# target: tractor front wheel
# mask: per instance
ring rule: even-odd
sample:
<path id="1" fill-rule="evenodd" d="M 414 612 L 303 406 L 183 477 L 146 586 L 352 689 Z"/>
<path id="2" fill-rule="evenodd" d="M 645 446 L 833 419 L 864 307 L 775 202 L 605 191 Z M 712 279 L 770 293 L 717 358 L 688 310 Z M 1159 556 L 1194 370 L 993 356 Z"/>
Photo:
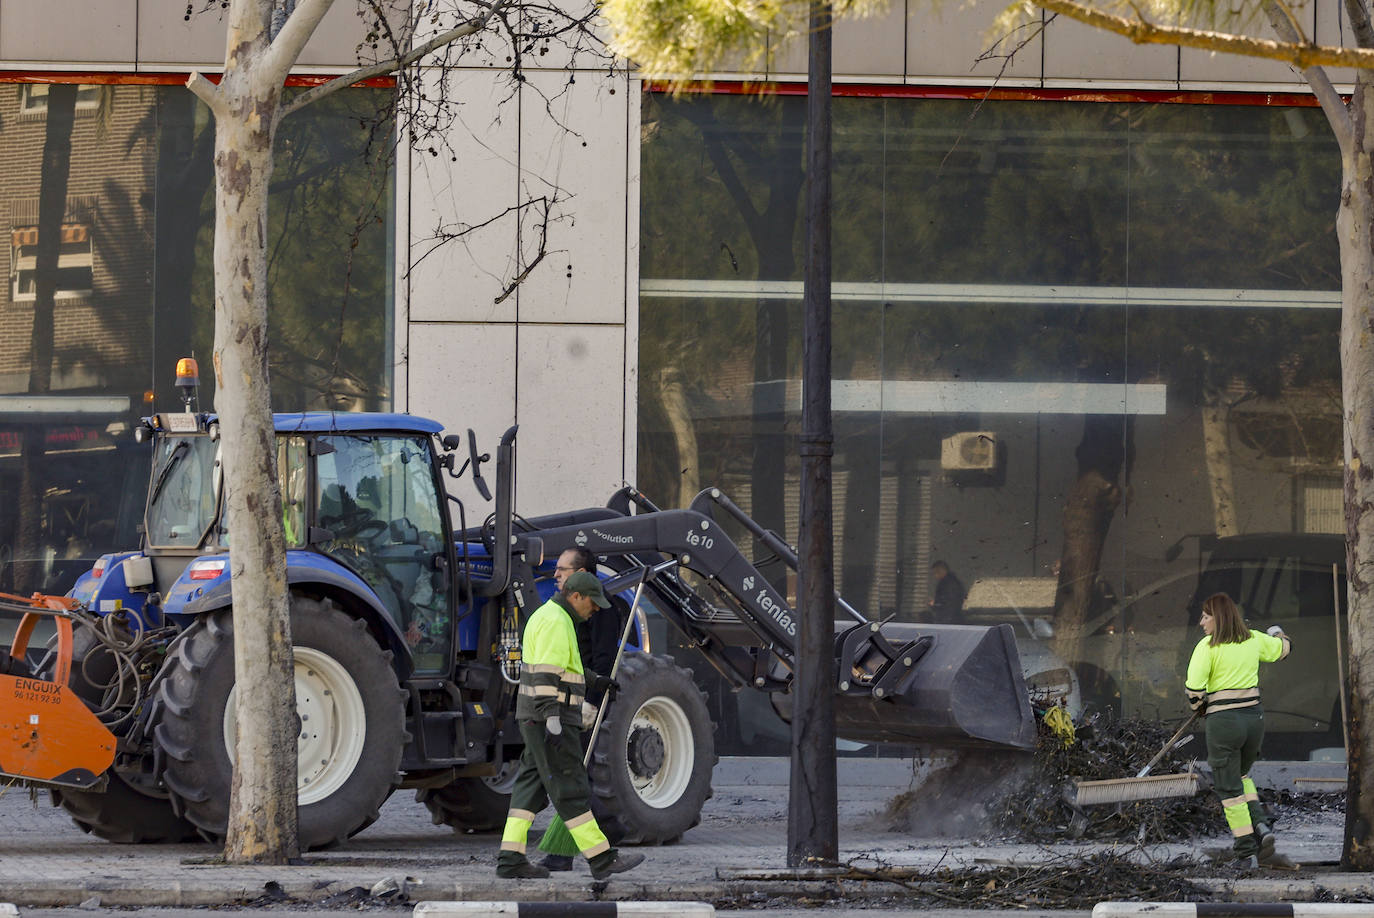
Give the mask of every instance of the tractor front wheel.
<path id="1" fill-rule="evenodd" d="M 322 848 L 339 842 L 371 825 L 396 784 L 405 737 L 403 694 L 386 655 L 362 622 L 343 613 L 331 600 L 292 596 L 291 615 L 297 709 L 305 728 L 298 742 L 298 839 L 302 849 Z M 237 732 L 234 699 L 233 621 L 230 609 L 222 609 L 193 626 L 177 644 L 160 689 L 163 713 L 154 733 L 164 761 L 163 778 L 177 812 L 206 833 L 222 838 L 227 828 L 232 771 L 232 745 Z"/>
<path id="2" fill-rule="evenodd" d="M 703 694 L 687 671 L 667 657 L 635 653 L 624 655 L 617 677 L 620 688 L 603 719 L 589 768 L 595 814 L 613 843 L 652 845 L 673 843 L 699 822 L 702 807 L 712 794 L 711 779 L 715 761 L 713 728 Z"/>

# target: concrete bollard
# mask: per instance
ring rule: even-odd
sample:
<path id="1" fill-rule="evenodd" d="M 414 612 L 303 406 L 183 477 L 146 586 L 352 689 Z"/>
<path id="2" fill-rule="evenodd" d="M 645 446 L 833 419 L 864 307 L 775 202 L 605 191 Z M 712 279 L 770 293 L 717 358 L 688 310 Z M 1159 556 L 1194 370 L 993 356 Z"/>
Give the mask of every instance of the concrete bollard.
<path id="1" fill-rule="evenodd" d="M 1093 918 L 1137 918 L 1142 915 L 1151 918 L 1374 918 L 1374 903 L 1314 903 L 1296 902 L 1257 903 L 1113 902 L 1100 902 L 1093 908 Z"/>
<path id="2" fill-rule="evenodd" d="M 525 902 L 503 901 L 471 902 L 446 902 L 430 901 L 418 903 L 413 911 L 414 918 L 496 918 L 500 916 L 516 916 L 520 918 L 712 918 L 715 914 L 714 906 L 699 902 Z"/>

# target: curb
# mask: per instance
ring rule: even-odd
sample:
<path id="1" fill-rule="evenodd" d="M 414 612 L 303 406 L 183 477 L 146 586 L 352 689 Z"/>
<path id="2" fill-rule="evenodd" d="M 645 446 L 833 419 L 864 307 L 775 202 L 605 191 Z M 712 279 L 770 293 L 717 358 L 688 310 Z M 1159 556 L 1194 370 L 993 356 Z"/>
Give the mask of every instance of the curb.
<path id="1" fill-rule="evenodd" d="M 1227 902 L 1223 903 L 1147 902 L 1102 902 L 1093 907 L 1092 918 L 1116 918 L 1120 916 L 1133 916 L 1148 915 L 1154 918 L 1336 918 L 1374 918 L 1374 903 L 1347 904 L 1333 903 L 1256 902 L 1250 903 Z"/>
<path id="2" fill-rule="evenodd" d="M 423 902 L 416 905 L 413 913 L 416 918 L 483 918 L 487 916 L 518 916 L 524 918 L 616 918 L 620 916 L 636 916 L 640 918 L 711 918 L 716 914 L 713 905 L 696 902 L 534 902 L 491 901 L 487 902 Z"/>

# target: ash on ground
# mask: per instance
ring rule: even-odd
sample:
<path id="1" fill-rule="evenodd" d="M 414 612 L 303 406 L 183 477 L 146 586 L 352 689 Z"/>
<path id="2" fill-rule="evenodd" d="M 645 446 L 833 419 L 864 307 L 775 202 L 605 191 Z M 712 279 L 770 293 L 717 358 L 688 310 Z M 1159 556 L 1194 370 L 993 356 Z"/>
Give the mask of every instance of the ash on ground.
<path id="1" fill-rule="evenodd" d="M 1134 777 L 1171 737 L 1173 730 L 1156 722 L 1098 714 L 1081 723 L 1071 744 L 1042 725 L 1033 755 L 996 752 L 965 754 L 950 766 L 933 772 L 920 786 L 891 800 L 885 815 L 890 828 L 925 838 L 993 834 L 1007 840 L 1045 842 L 1060 840 L 1127 840 L 1139 843 L 1159 843 L 1229 833 L 1219 805 L 1210 789 L 1189 798 L 1171 798 L 1075 807 L 1064 790 L 1076 780 L 1104 780 Z M 1314 807 L 1322 812 L 1343 808 L 1343 794 L 1298 795 L 1261 789 L 1261 798 L 1274 822 Z M 1152 768 L 1151 775 L 1182 773 L 1193 767 L 1193 760 L 1206 758 L 1199 740 L 1176 745 Z"/>

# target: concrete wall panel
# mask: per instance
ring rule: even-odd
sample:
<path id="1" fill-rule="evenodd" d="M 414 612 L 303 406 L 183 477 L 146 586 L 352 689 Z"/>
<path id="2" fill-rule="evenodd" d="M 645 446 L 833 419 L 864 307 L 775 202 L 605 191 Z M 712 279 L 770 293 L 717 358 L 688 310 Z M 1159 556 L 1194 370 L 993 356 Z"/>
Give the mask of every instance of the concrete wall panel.
<path id="1" fill-rule="evenodd" d="M 1179 49 L 1173 46 L 1151 45 L 1138 45 L 1124 37 L 1093 28 L 1061 16 L 1047 26 L 1044 39 L 1046 80 L 1072 81 L 1077 83 L 1110 82 L 1114 84 L 1131 83 L 1148 87 L 1162 84 L 1177 86 Z"/>
<path id="2" fill-rule="evenodd" d="M 569 85 L 567 72 L 530 73 L 522 91 L 520 181 L 524 200 L 553 200 L 543 244 L 546 255 L 518 290 L 520 321 L 556 322 L 563 321 L 623 323 L 625 319 L 626 184 L 629 81 L 624 76 L 608 80 L 591 75 Z M 540 251 L 542 210 L 531 206 L 522 215 L 522 270 Z"/>
<path id="3" fill-rule="evenodd" d="M 1318 44 L 1355 46 L 1354 38 L 1349 24 L 1345 17 L 1343 0 L 1315 0 L 1312 9 L 1314 23 L 1311 33 Z M 1328 76 L 1337 86 L 1348 90 L 1353 87 L 1355 71 L 1351 68 L 1328 68 Z"/>
<path id="4" fill-rule="evenodd" d="M 893 0 L 884 13 L 864 19 L 843 19 L 836 23 L 833 38 L 833 73 L 838 74 L 865 76 L 898 77 L 904 75 L 906 3 L 902 0 Z"/>
<path id="5" fill-rule="evenodd" d="M 624 437 L 624 329 L 610 326 L 520 326 L 516 344 L 517 386 L 519 400 L 520 446 L 517 511 L 526 516 L 603 503 L 622 483 L 621 443 Z"/>
<path id="6" fill-rule="evenodd" d="M 195 13 L 188 22 L 186 18 L 186 0 L 138 0 L 138 55 L 140 68 L 163 69 L 200 67 L 218 70 L 222 68 L 226 50 L 226 11 L 217 9 Z"/>
<path id="7" fill-rule="evenodd" d="M 458 323 L 412 323 L 409 329 L 409 399 L 398 407 L 418 415 L 432 418 L 444 424 L 446 433 L 464 434 L 467 428 L 474 429 L 480 450 L 494 455 L 501 435 L 516 419 L 516 334 L 514 324 L 488 325 Z M 478 499 L 466 476 L 461 480 L 447 479 L 449 490 L 466 502 L 470 525 L 479 524 L 491 507 Z M 495 462 L 482 469 L 490 485 L 495 486 Z"/>
<path id="8" fill-rule="evenodd" d="M 504 212 L 513 206 L 517 188 L 518 114 L 503 73 L 465 70 L 447 76 L 449 94 L 463 104 L 454 107 L 452 119 L 440 138 L 422 138 L 411 154 L 410 209 L 410 269 L 408 281 L 412 321 L 514 321 L 516 314 L 516 296 L 495 302 L 518 272 L 516 254 L 517 214 Z M 457 239 L 441 241 L 439 236 L 482 224 L 488 224 Z"/>
<path id="9" fill-rule="evenodd" d="M 134 64 L 135 53 L 137 0 L 104 0 L 94 3 L 89 0 L 5 0 L 0 5 L 0 59 L 7 61 L 40 62 L 88 62 L 106 64 Z"/>
<path id="10" fill-rule="evenodd" d="M 931 79 L 972 78 L 983 80 L 997 76 L 1002 70 L 1003 58 L 979 61 L 979 57 L 992 42 L 987 31 L 1004 5 L 997 2 L 982 2 L 975 5 L 948 4 L 936 9 L 926 6 L 914 7 L 906 21 L 906 72 L 909 83 Z M 1021 86 L 1028 80 L 1038 80 L 1041 75 L 1042 55 L 1041 38 L 1035 37 L 1027 41 L 1007 65 L 1003 78 L 1014 80 Z"/>

